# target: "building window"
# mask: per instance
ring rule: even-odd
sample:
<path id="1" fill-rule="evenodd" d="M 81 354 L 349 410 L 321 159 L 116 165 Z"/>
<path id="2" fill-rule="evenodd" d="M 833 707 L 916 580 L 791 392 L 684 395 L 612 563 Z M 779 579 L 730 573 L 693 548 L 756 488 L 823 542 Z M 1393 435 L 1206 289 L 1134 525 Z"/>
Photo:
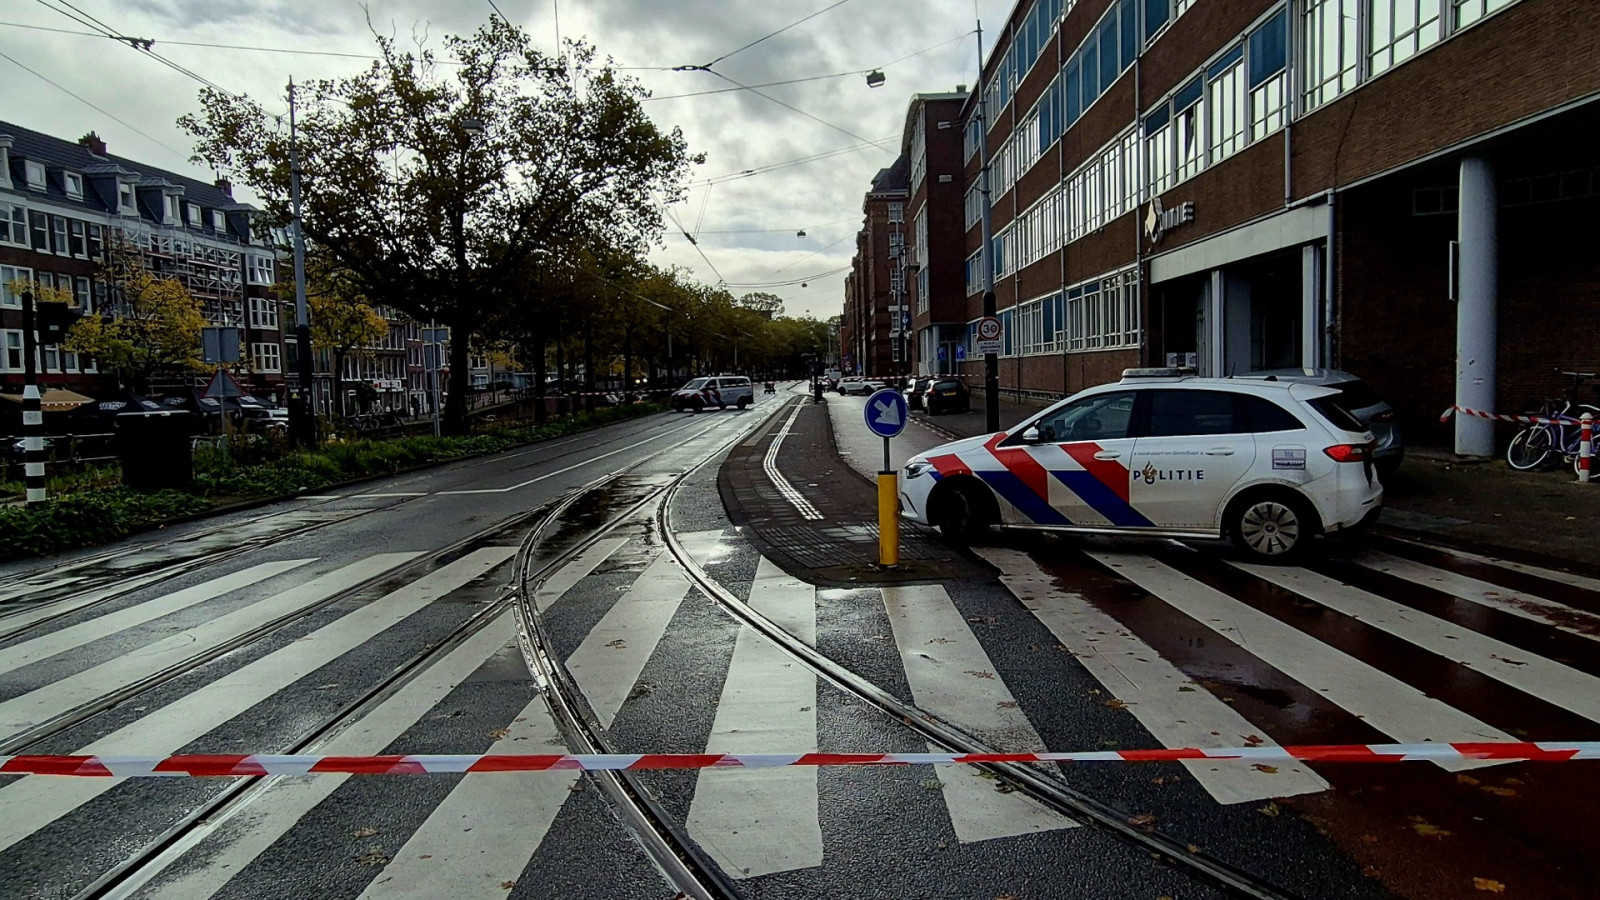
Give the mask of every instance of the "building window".
<path id="1" fill-rule="evenodd" d="M 60 371 L 60 356 L 58 347 L 53 344 L 41 345 L 41 371 L 45 372 Z"/>
<path id="2" fill-rule="evenodd" d="M 137 210 L 134 189 L 132 185 L 126 184 L 119 184 L 119 208 L 121 213 L 125 215 L 137 215 Z"/>
<path id="3" fill-rule="evenodd" d="M 262 373 L 278 373 L 282 371 L 281 358 L 281 346 L 275 342 L 267 342 L 265 343 L 252 343 L 251 348 L 252 359 L 256 370 Z"/>
<path id="4" fill-rule="evenodd" d="M 1283 127 L 1287 78 L 1287 13 L 1281 10 L 1251 33 L 1247 40 L 1251 127 L 1251 140 L 1257 140 Z"/>
<path id="5" fill-rule="evenodd" d="M 1138 297 L 1137 270 L 1129 270 L 1069 288 L 1065 293 L 1065 349 L 1069 351 L 1116 349 L 1139 346 L 1142 338 Z"/>
<path id="6" fill-rule="evenodd" d="M 10 285 L 15 281 L 32 281 L 33 273 L 31 269 L 12 266 L 0 266 L 0 307 L 20 309 L 21 301 L 19 294 L 12 292 Z"/>
<path id="7" fill-rule="evenodd" d="M 1152 195 L 1162 193 L 1172 186 L 1173 162 L 1170 137 L 1172 132 L 1168 108 L 1164 106 L 1147 116 L 1144 126 L 1148 175 Z"/>
<path id="8" fill-rule="evenodd" d="M 1176 145 L 1175 154 L 1176 181 L 1182 181 L 1198 173 L 1204 166 L 1204 143 L 1201 133 L 1204 123 L 1204 103 L 1202 86 L 1198 78 L 1179 90 L 1174 99 L 1173 125 Z"/>
<path id="9" fill-rule="evenodd" d="M 73 199 L 82 199 L 83 191 L 83 180 L 80 174 L 67 172 L 63 176 L 64 186 L 66 194 Z"/>
<path id="10" fill-rule="evenodd" d="M 173 194 L 164 194 L 165 211 L 164 224 L 180 224 L 181 220 L 180 215 L 180 201 L 178 196 Z"/>
<path id="11" fill-rule="evenodd" d="M 259 256 L 250 256 L 249 261 L 249 283 L 255 285 L 271 285 L 275 283 L 274 272 L 274 261 L 271 257 Z"/>
<path id="12" fill-rule="evenodd" d="M 28 240 L 27 231 L 27 212 L 23 206 L 0 202 L 0 242 L 27 247 Z"/>
<path id="13" fill-rule="evenodd" d="M 69 227 L 70 238 L 69 244 L 72 255 L 79 258 L 87 258 L 88 254 L 86 243 L 86 223 L 80 220 L 69 220 Z"/>
<path id="14" fill-rule="evenodd" d="M 1492 12 L 1510 5 L 1514 0 L 1452 0 L 1454 8 L 1454 19 L 1453 28 L 1459 29 L 1475 22 Z"/>
<path id="15" fill-rule="evenodd" d="M 186 223 L 190 226 L 196 228 L 202 227 L 202 216 L 200 207 L 192 203 L 184 204 L 186 216 Z"/>
<path id="16" fill-rule="evenodd" d="M 64 217 L 56 216 L 50 216 L 54 239 L 53 244 L 53 249 L 56 254 L 69 256 L 71 252 L 68 240 L 68 222 Z"/>
<path id="17" fill-rule="evenodd" d="M 1440 37 L 1440 0 L 1371 0 L 1367 11 L 1370 40 L 1369 73 L 1375 76 L 1400 63 L 1438 41 Z"/>
<path id="18" fill-rule="evenodd" d="M 888 222 L 892 224 L 895 223 L 902 223 L 904 220 L 904 203 L 900 202 L 890 202 L 888 209 Z"/>
<path id="19" fill-rule="evenodd" d="M 32 238 L 32 247 L 35 251 L 47 253 L 50 251 L 49 241 L 50 237 L 49 218 L 44 212 L 30 211 L 29 215 Z"/>
<path id="20" fill-rule="evenodd" d="M 1225 159 L 1243 147 L 1245 140 L 1245 93 L 1243 47 L 1237 47 L 1207 69 L 1206 102 L 1209 110 L 1208 133 L 1208 153 L 1212 163 Z"/>
<path id="21" fill-rule="evenodd" d="M 78 355 L 72 351 L 62 350 L 62 368 L 64 372 L 74 373 L 79 370 Z"/>
<path id="22" fill-rule="evenodd" d="M 25 370 L 23 354 L 23 334 L 21 330 L 7 330 L 3 331 L 4 339 L 4 367 L 7 372 L 21 372 Z"/>
<path id="23" fill-rule="evenodd" d="M 24 163 L 26 183 L 30 189 L 42 191 L 46 189 L 46 180 L 45 167 L 42 162 L 28 160 Z"/>
<path id="24" fill-rule="evenodd" d="M 1305 109 L 1309 111 L 1330 101 L 1356 86 L 1358 75 L 1358 0 L 1307 0 L 1303 17 L 1301 58 L 1304 62 Z"/>
<path id="25" fill-rule="evenodd" d="M 218 236 L 225 236 L 227 232 L 226 215 L 221 211 L 212 211 L 212 223 L 213 229 Z"/>
<path id="26" fill-rule="evenodd" d="M 265 298 L 249 298 L 249 319 L 251 328 L 277 330 L 279 326 L 279 319 L 277 306 L 275 301 Z"/>
<path id="27" fill-rule="evenodd" d="M 104 250 L 103 231 L 103 226 L 90 222 L 87 227 L 87 251 L 91 259 L 98 260 L 102 258 Z"/>
<path id="28" fill-rule="evenodd" d="M 75 304 L 85 313 L 93 312 L 93 302 L 90 279 L 85 276 L 79 276 L 74 279 L 72 292 Z"/>

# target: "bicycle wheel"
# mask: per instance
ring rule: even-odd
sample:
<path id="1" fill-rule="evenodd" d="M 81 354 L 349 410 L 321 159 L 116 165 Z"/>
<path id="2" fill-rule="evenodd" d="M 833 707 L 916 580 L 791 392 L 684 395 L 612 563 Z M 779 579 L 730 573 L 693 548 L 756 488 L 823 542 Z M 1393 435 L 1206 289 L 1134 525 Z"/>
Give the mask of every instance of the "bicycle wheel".
<path id="1" fill-rule="evenodd" d="M 1551 452 L 1552 441 L 1549 427 L 1544 425 L 1532 425 L 1517 433 L 1511 441 L 1506 454 L 1508 464 L 1514 469 L 1521 471 L 1531 470 L 1542 464 L 1548 457 Z"/>

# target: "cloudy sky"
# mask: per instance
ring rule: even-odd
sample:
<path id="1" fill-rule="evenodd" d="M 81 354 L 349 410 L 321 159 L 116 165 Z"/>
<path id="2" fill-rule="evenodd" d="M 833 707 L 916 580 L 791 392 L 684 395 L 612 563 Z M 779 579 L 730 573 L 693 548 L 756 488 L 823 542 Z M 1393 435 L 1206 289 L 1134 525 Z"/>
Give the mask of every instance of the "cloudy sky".
<path id="1" fill-rule="evenodd" d="M 705 63 L 829 6 L 837 0 L 494 0 L 501 11 L 549 50 L 562 37 L 584 36 L 656 95 L 646 106 L 658 124 L 682 127 L 692 149 L 708 156 L 693 177 L 701 181 L 853 147 L 838 155 L 708 186 L 699 183 L 673 212 L 697 236 L 710 264 L 679 234 L 668 234 L 654 260 L 688 267 L 703 281 L 737 283 L 771 283 L 818 275 L 807 286 L 776 287 L 790 314 L 835 315 L 842 305 L 844 276 L 861 218 L 861 197 L 873 174 L 895 159 L 910 95 L 974 83 L 977 62 L 974 15 L 983 19 L 985 51 L 1014 0 L 849 0 L 716 65 L 716 71 L 747 85 L 847 74 L 761 90 L 815 119 L 746 91 L 673 97 L 731 87 L 713 74 L 651 70 Z M 355 54 L 372 52 L 365 16 L 400 33 L 467 33 L 492 14 L 488 0 L 241 0 L 11 0 L 0 18 L 0 79 L 6 100 L 0 118 L 72 140 L 92 128 L 107 140 L 112 152 L 204 178 L 211 174 L 189 161 L 190 144 L 174 120 L 196 107 L 197 82 L 111 39 L 43 30 L 89 31 L 60 11 L 74 8 L 122 35 L 154 39 L 156 52 L 230 90 L 261 98 L 279 97 L 288 78 L 338 77 L 363 67 L 361 58 L 223 49 L 185 44 L 218 44 Z M 882 67 L 888 83 L 870 90 L 860 72 Z M 885 139 L 883 148 L 861 144 Z"/>

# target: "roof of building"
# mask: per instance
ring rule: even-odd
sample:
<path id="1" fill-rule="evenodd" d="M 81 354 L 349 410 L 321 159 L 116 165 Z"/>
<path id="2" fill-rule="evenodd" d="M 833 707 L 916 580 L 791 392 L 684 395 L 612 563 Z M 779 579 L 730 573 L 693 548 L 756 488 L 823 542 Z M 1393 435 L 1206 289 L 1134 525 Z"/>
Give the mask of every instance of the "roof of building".
<path id="1" fill-rule="evenodd" d="M 909 176 L 910 163 L 908 157 L 902 153 L 891 166 L 880 170 L 873 178 L 870 193 L 909 192 L 910 181 Z"/>
<path id="2" fill-rule="evenodd" d="M 185 198 L 208 208 L 225 208 L 240 205 L 231 195 L 212 184 L 195 178 L 116 155 L 97 156 L 79 143 L 45 134 L 5 121 L 0 121 L 0 137 L 12 138 L 11 156 L 43 162 L 50 169 L 61 169 L 93 176 L 115 174 L 113 167 L 119 167 L 129 174 L 141 176 L 138 184 L 142 187 L 160 186 L 163 181 L 184 189 Z M 47 185 L 46 194 L 54 199 L 102 208 L 99 199 L 86 190 L 82 201 L 67 197 L 59 185 L 52 182 Z"/>

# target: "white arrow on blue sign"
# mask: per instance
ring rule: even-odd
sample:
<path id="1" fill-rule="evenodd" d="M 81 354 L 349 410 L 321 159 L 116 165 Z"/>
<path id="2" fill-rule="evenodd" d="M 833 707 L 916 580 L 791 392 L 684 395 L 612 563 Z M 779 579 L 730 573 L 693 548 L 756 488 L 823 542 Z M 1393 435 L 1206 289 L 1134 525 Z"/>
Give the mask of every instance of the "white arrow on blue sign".
<path id="1" fill-rule="evenodd" d="M 876 392 L 869 397 L 864 412 L 865 421 L 869 429 L 878 436 L 885 438 L 892 438 L 900 435 L 904 430 L 908 417 L 908 410 L 905 398 L 900 391 L 888 388 Z"/>

